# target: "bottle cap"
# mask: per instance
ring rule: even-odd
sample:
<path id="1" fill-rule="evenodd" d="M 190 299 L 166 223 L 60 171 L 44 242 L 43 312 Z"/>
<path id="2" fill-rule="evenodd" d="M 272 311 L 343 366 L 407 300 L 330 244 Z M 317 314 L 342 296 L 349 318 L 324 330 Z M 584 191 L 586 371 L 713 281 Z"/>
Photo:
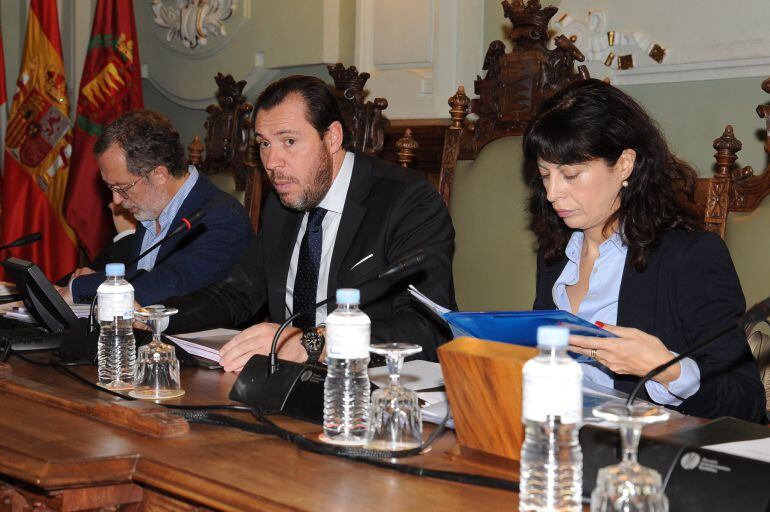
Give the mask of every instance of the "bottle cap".
<path id="1" fill-rule="evenodd" d="M 122 263 L 111 263 L 106 265 L 105 270 L 106 276 L 110 277 L 121 276 L 125 276 L 125 265 Z"/>
<path id="2" fill-rule="evenodd" d="M 336 291 L 336 302 L 339 304 L 356 304 L 356 305 L 360 303 L 360 292 L 358 289 L 348 288 L 341 288 Z"/>
<path id="3" fill-rule="evenodd" d="M 565 327 L 555 326 L 540 326 L 537 330 L 537 342 L 538 346 L 566 347 L 568 345 L 569 329 Z"/>

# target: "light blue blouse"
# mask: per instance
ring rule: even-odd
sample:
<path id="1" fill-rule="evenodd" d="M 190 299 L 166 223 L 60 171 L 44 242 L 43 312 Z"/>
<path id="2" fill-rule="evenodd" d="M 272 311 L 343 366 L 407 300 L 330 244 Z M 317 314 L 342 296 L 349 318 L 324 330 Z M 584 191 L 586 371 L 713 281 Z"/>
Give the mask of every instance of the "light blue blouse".
<path id="1" fill-rule="evenodd" d="M 618 301 L 622 277 L 628 249 L 617 232 L 600 245 L 599 254 L 590 273 L 588 291 L 575 315 L 591 323 L 599 321 L 613 325 L 617 325 Z M 688 357 L 681 361 L 681 372 L 679 378 L 669 383 L 668 387 L 658 382 L 651 380 L 646 383 L 646 390 L 653 401 L 664 405 L 679 406 L 683 400 L 698 392 L 700 384 L 700 372 L 696 362 Z M 566 290 L 566 286 L 576 284 L 579 279 L 580 258 L 584 239 L 583 231 L 574 231 L 564 251 L 568 260 L 561 274 L 556 281 L 552 290 L 554 303 L 558 309 L 573 312 Z M 614 384 L 613 373 L 598 362 L 582 363 L 585 378 L 600 385 L 612 388 Z"/>

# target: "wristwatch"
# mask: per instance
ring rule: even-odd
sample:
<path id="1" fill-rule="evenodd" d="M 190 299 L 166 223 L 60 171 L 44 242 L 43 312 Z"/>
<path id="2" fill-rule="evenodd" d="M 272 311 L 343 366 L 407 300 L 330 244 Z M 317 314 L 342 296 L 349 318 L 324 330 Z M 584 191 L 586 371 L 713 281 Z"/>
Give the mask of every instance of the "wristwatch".
<path id="1" fill-rule="evenodd" d="M 308 355 L 307 364 L 313 364 L 317 363 L 322 353 L 325 343 L 323 327 L 314 327 L 305 330 L 301 337 L 301 344 L 305 349 Z"/>

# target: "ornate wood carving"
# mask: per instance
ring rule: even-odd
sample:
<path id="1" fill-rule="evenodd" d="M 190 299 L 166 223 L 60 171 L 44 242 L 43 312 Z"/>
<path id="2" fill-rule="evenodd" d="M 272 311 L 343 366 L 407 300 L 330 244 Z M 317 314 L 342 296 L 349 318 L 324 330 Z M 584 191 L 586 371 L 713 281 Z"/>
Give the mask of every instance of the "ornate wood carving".
<path id="1" fill-rule="evenodd" d="M 388 120 L 382 115 L 382 111 L 386 109 L 388 104 L 387 100 L 383 98 L 376 98 L 372 101 L 364 101 L 365 94 L 364 87 L 370 77 L 369 73 L 359 73 L 354 65 L 347 68 L 341 63 L 326 66 L 335 84 L 335 93 L 343 115 L 350 131 L 353 136 L 354 147 L 356 151 L 372 155 L 376 155 L 380 153 L 383 147 L 385 130 L 388 125 Z"/>
<path id="2" fill-rule="evenodd" d="M 253 166 L 248 154 L 249 137 L 253 126 L 252 116 L 254 107 L 241 93 L 246 84 L 245 80 L 236 82 L 232 76 L 219 73 L 215 78 L 218 88 L 216 95 L 218 104 L 207 107 L 208 118 L 205 124 L 206 134 L 205 140 L 206 154 L 201 170 L 207 174 L 226 172 L 232 173 L 236 183 L 236 189 L 242 191 L 246 189 L 248 177 L 253 171 Z"/>
<path id="3" fill-rule="evenodd" d="M 450 116 L 452 120 L 452 124 L 445 133 L 444 146 L 442 155 L 441 170 L 439 184 L 439 192 L 445 203 L 449 208 L 452 187 L 455 170 L 460 151 L 460 141 L 464 133 L 473 133 L 473 127 L 469 126 L 467 132 L 463 128 L 463 124 L 468 112 L 470 101 L 465 92 L 464 86 L 460 85 L 455 95 L 449 98 L 448 103 L 450 107 Z"/>
<path id="4" fill-rule="evenodd" d="M 471 112 L 478 116 L 474 131 L 463 137 L 472 139 L 462 142 L 461 159 L 473 159 L 480 149 L 490 141 L 500 137 L 521 134 L 542 101 L 572 82 L 589 77 L 586 66 L 580 66 L 578 73 L 574 69 L 575 61 L 584 61 L 584 56 L 567 37 L 559 36 L 555 39 L 555 49 L 549 50 L 546 46 L 548 39 L 548 23 L 558 9 L 551 6 L 542 8 L 538 0 L 531 0 L 525 4 L 524 0 L 504 0 L 502 4 L 505 17 L 511 21 L 513 26 L 510 33 L 513 49 L 506 54 L 503 41 L 492 41 L 485 56 L 483 68 L 486 72 L 485 78 L 477 77 L 474 90 L 480 97 L 471 101 Z"/>
<path id="5" fill-rule="evenodd" d="M 412 130 L 408 128 L 404 131 L 404 136 L 396 141 L 395 145 L 397 150 L 398 162 L 403 167 L 409 167 L 413 161 L 419 145 L 412 135 Z"/>
<path id="6" fill-rule="evenodd" d="M 52 508 L 51 506 L 55 500 L 50 500 L 44 497 L 27 492 L 6 483 L 0 483 L 0 507 L 11 512 L 54 512 L 61 507 Z"/>
<path id="7" fill-rule="evenodd" d="M 752 212 L 770 192 L 770 173 L 767 169 L 761 176 L 755 176 L 752 168 L 748 166 L 740 168 L 735 165 L 737 154 L 742 148 L 742 142 L 735 137 L 732 125 L 727 125 L 722 135 L 714 141 L 716 168 L 714 177 L 699 179 L 692 204 L 687 205 L 698 211 L 702 211 L 705 228 L 720 235 L 724 239 L 728 212 Z M 762 117 L 763 104 L 757 110 Z M 767 148 L 770 136 L 765 144 Z"/>
<path id="8" fill-rule="evenodd" d="M 193 141 L 187 146 L 188 154 L 188 163 L 197 167 L 201 166 L 203 159 L 203 155 L 205 147 L 198 135 L 195 135 Z"/>

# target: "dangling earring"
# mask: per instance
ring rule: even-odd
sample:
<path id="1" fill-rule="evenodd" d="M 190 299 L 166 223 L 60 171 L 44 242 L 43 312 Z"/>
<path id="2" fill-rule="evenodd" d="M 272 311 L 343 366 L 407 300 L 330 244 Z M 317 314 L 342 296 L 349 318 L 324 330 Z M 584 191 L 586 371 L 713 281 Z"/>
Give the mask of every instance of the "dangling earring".
<path id="1" fill-rule="evenodd" d="M 629 185 L 629 184 L 628 180 L 623 180 L 621 184 L 623 188 L 627 188 Z"/>

